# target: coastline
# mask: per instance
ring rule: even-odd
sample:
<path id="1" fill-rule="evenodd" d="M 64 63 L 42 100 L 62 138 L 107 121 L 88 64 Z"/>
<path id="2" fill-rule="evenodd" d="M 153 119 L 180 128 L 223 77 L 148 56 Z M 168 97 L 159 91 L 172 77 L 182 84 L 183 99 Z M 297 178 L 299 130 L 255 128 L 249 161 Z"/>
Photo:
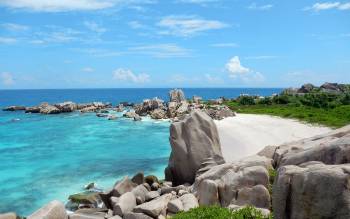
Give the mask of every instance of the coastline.
<path id="1" fill-rule="evenodd" d="M 236 117 L 229 117 L 222 120 L 215 120 L 215 124 L 217 125 L 221 143 L 222 151 L 226 162 L 230 162 L 249 156 L 256 154 L 267 146 L 276 146 L 306 138 L 326 133 L 332 130 L 331 128 L 301 122 L 297 120 L 284 118 L 275 116 L 252 114 L 236 114 Z"/>

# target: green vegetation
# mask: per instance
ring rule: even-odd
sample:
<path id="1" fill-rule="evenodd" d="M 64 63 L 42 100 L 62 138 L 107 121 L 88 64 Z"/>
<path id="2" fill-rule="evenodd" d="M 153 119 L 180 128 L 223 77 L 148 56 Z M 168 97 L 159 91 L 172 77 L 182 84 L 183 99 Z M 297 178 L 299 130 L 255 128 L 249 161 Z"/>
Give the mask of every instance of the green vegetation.
<path id="1" fill-rule="evenodd" d="M 350 93 L 344 93 L 340 94 L 320 92 L 318 93 L 311 93 L 300 95 L 283 94 L 272 97 L 267 97 L 261 98 L 254 96 L 242 96 L 234 100 L 226 101 L 225 104 L 235 111 L 239 113 L 264 114 L 284 117 L 287 118 L 294 118 L 311 123 L 315 123 L 336 128 L 341 127 L 350 123 Z"/>
<path id="2" fill-rule="evenodd" d="M 274 182 L 277 172 L 275 169 L 271 168 L 268 170 L 269 174 L 269 189 L 268 187 L 270 195 L 272 195 L 272 186 Z"/>
<path id="3" fill-rule="evenodd" d="M 267 217 L 263 215 L 260 211 L 253 207 L 249 206 L 246 207 L 236 211 L 233 211 L 229 209 L 216 206 L 206 207 L 202 206 L 191 210 L 187 212 L 181 212 L 175 215 L 172 219 L 272 219 L 272 216 Z"/>

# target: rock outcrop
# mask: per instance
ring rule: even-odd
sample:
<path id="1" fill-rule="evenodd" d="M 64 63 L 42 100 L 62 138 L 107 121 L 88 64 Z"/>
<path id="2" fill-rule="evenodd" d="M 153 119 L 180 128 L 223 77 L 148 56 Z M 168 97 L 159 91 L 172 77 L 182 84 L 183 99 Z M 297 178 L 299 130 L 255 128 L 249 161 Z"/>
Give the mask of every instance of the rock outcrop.
<path id="1" fill-rule="evenodd" d="M 337 218 L 341 219 L 350 218 L 350 190 L 349 186 L 350 172 L 350 164 L 334 165 L 326 165 L 319 162 L 310 162 L 298 166 L 300 167 L 291 165 L 280 167 L 273 187 L 273 202 L 274 218 L 283 219 L 298 219 L 321 218 Z"/>
<path id="2" fill-rule="evenodd" d="M 175 90 L 171 90 L 169 93 L 170 102 L 175 102 L 179 103 L 183 101 L 187 101 L 186 100 L 184 93 L 181 89 L 173 89 Z"/>
<path id="3" fill-rule="evenodd" d="M 240 206 L 251 205 L 259 208 L 270 209 L 270 196 L 267 188 L 268 188 L 269 179 L 268 170 L 271 166 L 271 159 L 258 156 L 254 156 L 232 163 L 228 163 L 215 166 L 196 178 L 192 192 L 196 195 L 201 205 L 211 205 L 215 204 L 220 205 L 223 207 L 227 207 L 232 204 Z"/>
<path id="4" fill-rule="evenodd" d="M 21 111 L 26 109 L 26 107 L 22 106 L 9 106 L 4 108 L 3 107 L 3 111 Z"/>
<path id="5" fill-rule="evenodd" d="M 325 134 L 285 144 L 278 147 L 275 152 L 273 158 L 274 158 L 275 166 L 278 167 L 288 165 L 298 165 L 310 161 L 318 161 L 322 162 L 326 164 L 337 164 L 350 163 L 350 125 L 344 127 L 330 132 Z"/>
<path id="6" fill-rule="evenodd" d="M 170 155 L 168 167 L 166 168 L 165 175 L 167 181 L 172 181 L 174 185 L 178 185 L 186 183 L 193 183 L 195 179 L 196 173 L 200 167 L 204 159 L 212 157 L 218 164 L 224 163 L 221 151 L 220 142 L 217 129 L 215 124 L 209 116 L 203 112 L 197 110 L 189 114 L 191 115 L 182 121 L 173 123 L 170 128 L 170 141 L 172 149 L 171 155 Z"/>
<path id="7" fill-rule="evenodd" d="M 66 211 L 64 206 L 63 203 L 60 202 L 55 200 L 56 201 L 53 201 L 44 206 L 26 218 L 29 219 L 66 219 L 67 217 Z"/>

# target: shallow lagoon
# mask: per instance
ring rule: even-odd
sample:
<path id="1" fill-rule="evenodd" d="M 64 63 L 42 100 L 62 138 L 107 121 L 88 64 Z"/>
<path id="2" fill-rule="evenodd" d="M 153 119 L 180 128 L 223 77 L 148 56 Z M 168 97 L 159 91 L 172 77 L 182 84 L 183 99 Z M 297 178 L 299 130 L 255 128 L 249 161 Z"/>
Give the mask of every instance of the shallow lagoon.
<path id="1" fill-rule="evenodd" d="M 170 123 L 165 121 L 160 122 L 146 118 L 141 122 L 135 122 L 129 119 L 108 120 L 104 118 L 98 118 L 94 113 L 86 114 L 73 113 L 69 114 L 52 115 L 25 114 L 21 112 L 2 112 L 0 119 L 0 152 L 1 156 L 0 169 L 0 191 L 1 197 L 0 212 L 13 211 L 23 215 L 27 215 L 49 201 L 55 199 L 66 201 L 69 195 L 82 190 L 83 186 L 90 182 L 96 182 L 99 187 L 107 188 L 112 186 L 117 179 L 125 175 L 131 175 L 141 170 L 146 173 L 151 173 L 163 178 L 163 170 L 166 165 L 170 151 L 168 138 L 169 134 L 168 128 Z"/>

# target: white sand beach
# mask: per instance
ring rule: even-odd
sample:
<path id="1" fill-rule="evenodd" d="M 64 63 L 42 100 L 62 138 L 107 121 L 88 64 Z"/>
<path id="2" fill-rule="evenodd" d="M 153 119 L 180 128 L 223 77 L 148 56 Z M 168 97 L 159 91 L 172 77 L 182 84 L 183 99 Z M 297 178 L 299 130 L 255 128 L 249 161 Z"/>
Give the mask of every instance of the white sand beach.
<path id="1" fill-rule="evenodd" d="M 329 132 L 332 129 L 325 127 L 312 125 L 300 122 L 295 120 L 265 115 L 237 114 L 237 116 L 224 119 L 220 121 L 215 121 L 218 129 L 223 153 L 225 160 L 229 162 L 237 159 L 256 154 L 266 146 L 271 145 L 279 145 L 284 143 L 301 139 Z"/>

